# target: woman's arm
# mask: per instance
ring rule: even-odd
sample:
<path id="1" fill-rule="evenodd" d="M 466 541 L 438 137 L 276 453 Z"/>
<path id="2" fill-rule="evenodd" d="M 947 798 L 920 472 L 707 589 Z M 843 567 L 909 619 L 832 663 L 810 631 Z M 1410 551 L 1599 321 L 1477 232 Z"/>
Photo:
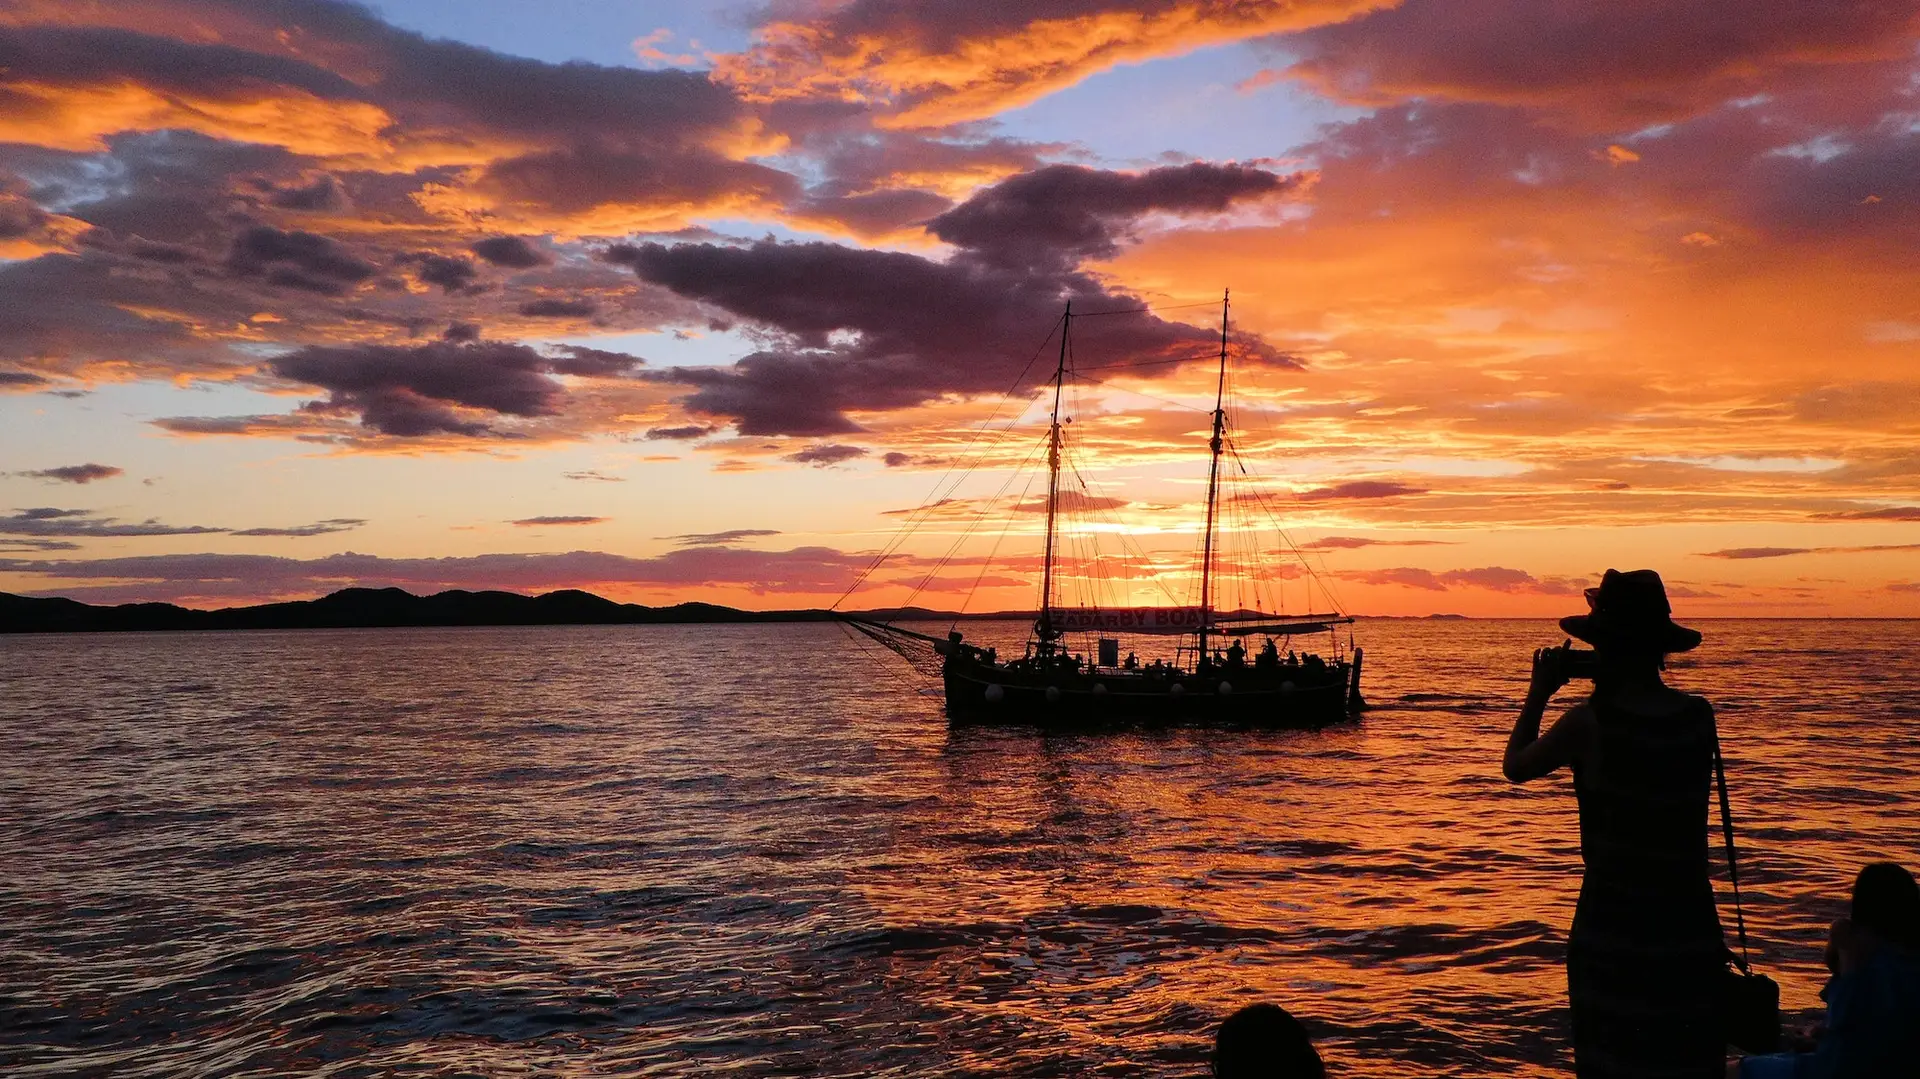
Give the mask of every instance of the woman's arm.
<path id="1" fill-rule="evenodd" d="M 1539 732 L 1539 726 L 1553 695 L 1569 681 L 1564 650 L 1542 649 L 1534 653 L 1532 677 L 1527 698 L 1511 732 L 1503 760 L 1503 773 L 1511 782 L 1521 783 L 1547 775 L 1572 761 L 1585 742 L 1591 722 L 1590 709 L 1583 705 L 1570 710 L 1542 737 Z"/>

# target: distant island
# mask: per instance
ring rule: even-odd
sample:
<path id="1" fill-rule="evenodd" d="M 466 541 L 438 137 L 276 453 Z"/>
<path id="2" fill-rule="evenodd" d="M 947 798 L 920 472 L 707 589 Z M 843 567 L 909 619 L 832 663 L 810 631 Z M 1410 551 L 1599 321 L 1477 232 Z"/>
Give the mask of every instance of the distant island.
<path id="1" fill-rule="evenodd" d="M 501 591 L 451 590 L 421 597 L 398 588 L 346 588 L 317 599 L 203 610 L 156 602 L 102 606 L 61 598 L 38 598 L 0 593 L 0 633 L 338 628 L 790 622 L 829 621 L 838 616 L 827 610 L 748 611 L 709 603 L 690 602 L 661 607 L 619 603 L 581 590 L 564 590 L 533 596 Z M 1032 617 L 1019 611 L 967 615 L 912 607 L 853 613 L 888 619 L 980 619 Z"/>
<path id="2" fill-rule="evenodd" d="M 60 597 L 30 597 L 0 592 L 0 633 L 137 632 L 185 630 L 298 629 L 553 625 L 609 625 L 825 622 L 850 614 L 880 620 L 976 621 L 1031 620 L 1036 612 L 1025 610 L 966 613 L 918 607 L 887 608 L 840 612 L 817 608 L 755 611 L 693 601 L 660 607 L 621 603 L 581 590 L 563 590 L 532 596 L 498 590 L 451 590 L 421 597 L 399 588 L 354 588 L 340 590 L 317 599 L 204 610 L 157 602 L 98 606 Z M 1466 620 L 1462 614 L 1437 614 L 1422 616 L 1367 616 L 1368 620 L 1436 619 Z M 1245 616 L 1254 612 L 1235 611 L 1222 616 Z"/>

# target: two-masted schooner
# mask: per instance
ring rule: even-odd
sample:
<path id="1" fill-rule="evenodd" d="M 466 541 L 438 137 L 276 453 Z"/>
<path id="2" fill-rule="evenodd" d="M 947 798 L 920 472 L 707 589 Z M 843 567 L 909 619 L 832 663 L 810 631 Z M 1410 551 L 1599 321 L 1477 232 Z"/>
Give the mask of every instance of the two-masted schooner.
<path id="1" fill-rule="evenodd" d="M 1005 657 L 954 629 L 942 637 L 870 617 L 842 615 L 842 622 L 912 661 L 923 670 L 938 668 L 950 720 L 967 723 L 1005 723 L 1047 727 L 1115 723 L 1215 723 L 1281 727 L 1316 727 L 1345 720 L 1363 708 L 1360 687 L 1362 652 L 1348 639 L 1344 648 L 1335 629 L 1354 620 L 1337 610 L 1291 616 L 1247 610 L 1216 611 L 1216 579 L 1224 449 L 1228 446 L 1228 299 L 1223 296 L 1217 388 L 1211 419 L 1205 525 L 1199 561 L 1198 605 L 1101 607 L 1062 605 L 1056 582 L 1062 491 L 1062 391 L 1069 374 L 1069 337 L 1074 317 L 1070 302 L 1061 321 L 1059 356 L 1053 378 L 1044 547 L 1038 611 L 1021 655 Z M 1122 640 L 1140 636 L 1178 639 L 1172 657 L 1142 664 L 1130 648 L 1122 660 Z M 1294 649 L 1295 640 L 1326 634 L 1329 655 Z M 1279 548 L 1269 548 L 1265 557 L 1286 557 Z"/>

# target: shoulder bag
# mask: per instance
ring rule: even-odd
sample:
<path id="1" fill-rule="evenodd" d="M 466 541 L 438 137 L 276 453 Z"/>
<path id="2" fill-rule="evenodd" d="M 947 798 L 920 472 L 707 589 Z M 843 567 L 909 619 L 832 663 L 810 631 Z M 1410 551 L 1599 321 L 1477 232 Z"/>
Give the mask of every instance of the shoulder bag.
<path id="1" fill-rule="evenodd" d="M 1736 854 L 1725 767 L 1720 748 L 1716 725 L 1714 733 L 1714 760 L 1721 820 L 1725 840 L 1728 871 L 1732 886 L 1740 951 L 1737 956 L 1730 952 L 1722 1004 L 1723 1027 L 1727 1042 L 1749 1053 L 1769 1053 L 1778 1050 L 1781 1036 L 1778 985 L 1773 979 L 1753 971 L 1750 962 L 1741 903 Z"/>

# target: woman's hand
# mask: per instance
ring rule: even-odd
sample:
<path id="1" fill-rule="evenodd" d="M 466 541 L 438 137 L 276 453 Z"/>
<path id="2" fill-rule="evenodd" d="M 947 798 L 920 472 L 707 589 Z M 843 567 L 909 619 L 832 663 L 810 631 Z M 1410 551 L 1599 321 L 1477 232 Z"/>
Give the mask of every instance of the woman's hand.
<path id="1" fill-rule="evenodd" d="M 1529 698 L 1544 703 L 1571 680 L 1567 648 L 1571 644 L 1570 639 L 1563 646 L 1536 650 L 1533 654 L 1533 660 Z"/>

